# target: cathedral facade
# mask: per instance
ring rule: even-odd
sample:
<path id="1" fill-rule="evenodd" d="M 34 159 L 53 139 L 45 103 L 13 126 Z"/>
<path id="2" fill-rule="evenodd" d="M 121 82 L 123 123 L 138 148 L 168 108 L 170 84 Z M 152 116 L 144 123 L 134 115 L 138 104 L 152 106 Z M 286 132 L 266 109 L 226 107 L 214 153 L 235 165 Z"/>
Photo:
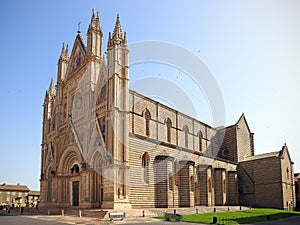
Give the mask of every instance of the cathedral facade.
<path id="1" fill-rule="evenodd" d="M 129 89 L 129 52 L 126 35 L 122 30 L 118 15 L 113 32 L 109 34 L 106 51 L 104 55 L 102 42 L 103 36 L 98 13 L 93 12 L 87 34 L 87 45 L 78 31 L 70 55 L 68 45 L 63 46 L 58 62 L 58 69 L 56 86 L 52 80 L 45 95 L 44 104 L 41 152 L 40 207 L 109 208 L 113 209 L 186 207 L 224 205 L 240 205 L 265 206 L 263 201 L 258 201 L 257 184 L 263 185 L 263 179 L 256 181 L 257 175 L 266 176 L 263 169 L 253 170 L 253 165 L 266 165 L 265 162 L 273 162 L 270 158 L 277 159 L 277 176 L 271 176 L 270 182 L 281 183 L 274 188 L 274 194 L 281 193 L 273 206 L 277 208 L 294 207 L 293 172 L 293 165 L 286 146 L 277 154 L 261 157 L 254 155 L 254 139 L 244 115 L 240 117 L 236 124 L 223 128 L 215 128 Z"/>

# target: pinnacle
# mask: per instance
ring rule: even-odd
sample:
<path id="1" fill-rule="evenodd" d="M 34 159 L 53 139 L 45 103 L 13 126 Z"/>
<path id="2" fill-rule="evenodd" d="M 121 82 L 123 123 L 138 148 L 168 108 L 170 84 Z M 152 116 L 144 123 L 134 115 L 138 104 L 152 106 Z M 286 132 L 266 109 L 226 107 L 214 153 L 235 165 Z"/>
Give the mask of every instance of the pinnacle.
<path id="1" fill-rule="evenodd" d="M 92 15 L 90 25 L 89 23 L 88 34 L 91 31 L 95 30 L 96 31 L 100 31 L 101 33 L 100 23 L 99 14 L 98 10 L 97 13 L 94 8 L 92 11 Z"/>
<path id="2" fill-rule="evenodd" d="M 61 56 L 64 54 L 65 50 L 64 42 L 62 45 Z"/>
<path id="3" fill-rule="evenodd" d="M 122 37 L 122 31 L 120 21 L 119 14 L 117 14 L 117 17 L 115 26 L 113 34 L 113 39 L 123 38 Z"/>
<path id="4" fill-rule="evenodd" d="M 68 43 L 65 47 L 65 43 L 63 43 L 62 45 L 61 56 L 60 54 L 60 59 L 67 59 L 68 57 Z"/>
<path id="5" fill-rule="evenodd" d="M 53 78 L 51 78 L 51 80 L 49 88 L 49 93 L 50 95 L 54 95 L 54 85 Z"/>

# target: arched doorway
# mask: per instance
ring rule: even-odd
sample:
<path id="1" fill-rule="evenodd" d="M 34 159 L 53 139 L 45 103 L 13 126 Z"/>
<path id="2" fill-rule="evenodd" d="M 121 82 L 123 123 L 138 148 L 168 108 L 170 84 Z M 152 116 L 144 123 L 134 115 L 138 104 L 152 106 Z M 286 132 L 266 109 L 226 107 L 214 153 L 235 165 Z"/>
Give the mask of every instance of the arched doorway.
<path id="1" fill-rule="evenodd" d="M 73 181 L 72 184 L 72 206 L 79 206 L 79 181 Z"/>
<path id="2" fill-rule="evenodd" d="M 77 147 L 75 146 L 68 146 L 64 151 L 59 160 L 59 162 L 57 174 L 58 174 L 57 179 L 57 186 L 59 187 L 59 191 L 57 194 L 58 198 L 58 202 L 65 206 L 76 206 L 74 207 L 80 206 L 80 187 L 81 183 L 80 182 L 81 178 L 82 166 L 81 166 L 84 161 Z"/>

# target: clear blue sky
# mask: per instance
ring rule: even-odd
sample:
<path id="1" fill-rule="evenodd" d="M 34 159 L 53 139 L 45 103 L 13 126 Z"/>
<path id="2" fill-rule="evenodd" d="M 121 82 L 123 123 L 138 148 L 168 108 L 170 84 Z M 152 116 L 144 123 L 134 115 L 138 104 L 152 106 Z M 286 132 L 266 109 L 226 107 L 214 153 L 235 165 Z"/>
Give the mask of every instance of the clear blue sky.
<path id="1" fill-rule="evenodd" d="M 42 121 L 42 106 L 45 92 L 52 77 L 56 80 L 57 64 L 63 42 L 72 46 L 76 35 L 78 22 L 81 21 L 81 29 L 84 39 L 90 19 L 92 7 L 100 12 L 101 25 L 104 33 L 104 46 L 106 46 L 108 32 L 112 31 L 115 23 L 116 14 L 120 13 L 122 28 L 127 32 L 128 42 L 148 40 L 166 41 L 177 44 L 191 51 L 207 64 L 218 83 L 223 95 L 226 112 L 226 126 L 236 122 L 242 113 L 246 115 L 251 131 L 255 133 L 255 141 L 256 153 L 261 153 L 280 150 L 285 141 L 295 164 L 295 171 L 300 172 L 300 143 L 298 135 L 300 104 L 299 98 L 300 70 L 300 1 L 295 0 L 276 1 L 272 0 L 218 1 L 180 1 L 173 0 L 155 1 L 140 1 L 72 0 L 66 1 L 54 0 L 50 1 L 30 0 L 23 1 L 4 0 L 0 2 L 1 44 L 1 59 L 0 94 L 1 98 L 0 135 L 1 167 L 0 182 L 26 184 L 32 189 L 39 189 L 41 129 Z M 143 65 L 139 65 L 131 70 L 131 77 L 137 76 Z M 206 122 L 207 118 L 197 118 Z M 145 75 L 152 75 L 146 71 Z M 203 107 L 199 104 L 199 111 Z"/>

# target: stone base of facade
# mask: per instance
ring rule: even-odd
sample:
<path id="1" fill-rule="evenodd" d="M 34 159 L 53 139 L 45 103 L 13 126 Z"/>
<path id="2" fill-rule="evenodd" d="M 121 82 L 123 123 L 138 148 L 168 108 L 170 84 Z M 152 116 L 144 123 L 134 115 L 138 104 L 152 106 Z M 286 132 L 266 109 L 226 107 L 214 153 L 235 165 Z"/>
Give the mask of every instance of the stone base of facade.
<path id="1" fill-rule="evenodd" d="M 100 208 L 100 203 L 92 203 L 89 202 L 85 203 L 80 203 L 79 206 L 72 206 L 71 204 L 67 203 L 39 203 L 39 208 L 68 208 L 81 209 L 85 209 Z"/>
<path id="2" fill-rule="evenodd" d="M 106 209 L 114 209 L 119 210 L 132 209 L 132 208 L 131 204 L 127 201 L 120 201 L 116 202 L 110 201 L 104 201 L 101 206 L 101 208 Z"/>

